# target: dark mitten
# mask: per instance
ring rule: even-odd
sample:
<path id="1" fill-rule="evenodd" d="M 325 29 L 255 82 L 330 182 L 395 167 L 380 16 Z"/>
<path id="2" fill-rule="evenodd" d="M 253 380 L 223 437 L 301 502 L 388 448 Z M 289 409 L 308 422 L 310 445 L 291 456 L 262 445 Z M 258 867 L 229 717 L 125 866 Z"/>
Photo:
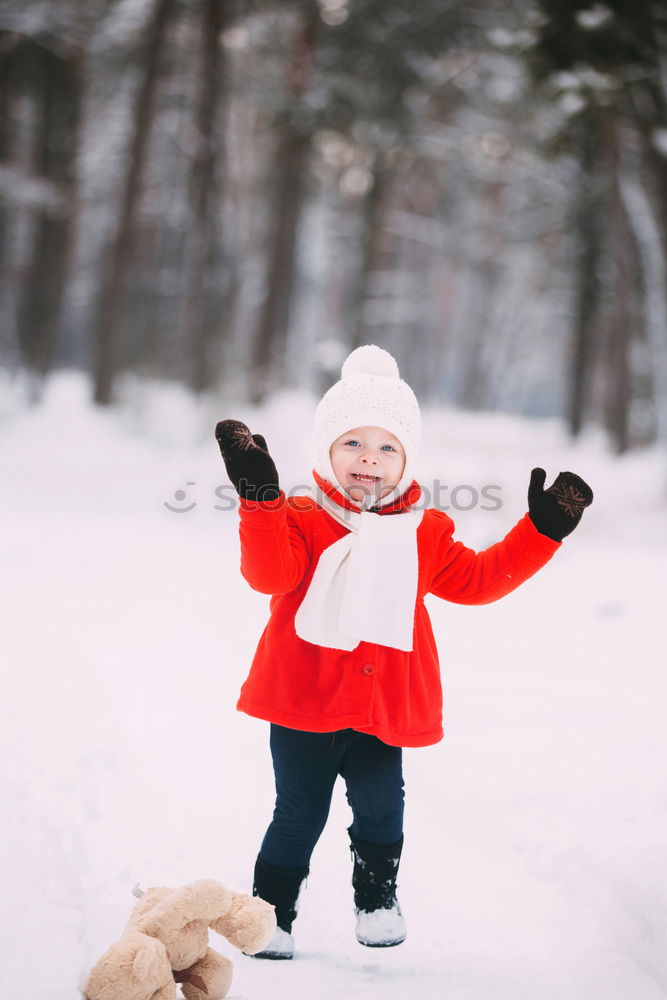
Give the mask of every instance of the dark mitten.
<path id="1" fill-rule="evenodd" d="M 568 471 L 560 473 L 550 488 L 543 490 L 546 474 L 544 469 L 533 468 L 528 493 L 529 515 L 538 531 L 556 541 L 560 541 L 571 532 L 578 524 L 585 508 L 593 502 L 593 492 L 586 482 L 574 473 Z"/>
<path id="2" fill-rule="evenodd" d="M 265 439 L 259 434 L 251 435 L 249 428 L 240 421 L 228 419 L 220 422 L 216 425 L 215 434 L 230 479 L 241 498 L 253 500 L 267 500 L 276 499 L 279 495 L 279 481 L 276 467 L 268 451 Z"/>

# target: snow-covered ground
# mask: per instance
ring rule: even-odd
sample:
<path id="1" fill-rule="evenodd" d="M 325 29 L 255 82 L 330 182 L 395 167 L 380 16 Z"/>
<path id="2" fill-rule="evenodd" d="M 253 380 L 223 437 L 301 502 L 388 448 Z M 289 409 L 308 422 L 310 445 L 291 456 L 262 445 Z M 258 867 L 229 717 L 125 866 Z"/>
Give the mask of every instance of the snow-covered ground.
<path id="1" fill-rule="evenodd" d="M 421 482 L 440 481 L 464 508 L 483 486 L 495 485 L 501 508 L 452 510 L 459 538 L 478 550 L 496 541 L 523 515 L 530 468 L 540 463 L 551 478 L 566 467 L 580 473 L 595 489 L 596 502 L 550 564 L 516 593 L 493 605 L 470 609 L 429 598 L 444 678 L 446 739 L 436 747 L 406 751 L 406 846 L 398 885 L 410 936 L 403 946 L 383 952 L 364 949 L 354 940 L 345 796 L 337 785 L 329 823 L 318 845 L 295 929 L 299 957 L 293 963 L 264 963 L 242 956 L 220 939 L 214 943 L 236 963 L 231 996 L 237 1000 L 376 998 L 384 1000 L 657 1000 L 667 993 L 666 902 L 665 572 L 667 565 L 667 474 L 663 457 L 655 450 L 614 458 L 596 433 L 572 446 L 560 423 L 439 411 L 426 412 Z M 207 401 L 196 405 L 183 393 L 128 383 L 122 408 L 110 413 L 93 412 L 81 377 L 63 373 L 52 380 L 44 405 L 30 411 L 6 397 L 0 438 L 3 496 L 0 534 L 2 703 L 2 995 L 13 1000 L 73 1000 L 90 966 L 118 935 L 133 903 L 133 885 L 177 885 L 208 876 L 247 892 L 255 855 L 273 806 L 267 724 L 236 713 L 234 704 L 267 615 L 268 598 L 251 591 L 238 574 L 237 514 L 214 491 L 228 482 L 211 432 L 216 419 L 237 415 L 266 436 L 286 487 L 308 482 L 308 434 L 314 400 L 298 395 L 279 396 L 260 412 Z"/>

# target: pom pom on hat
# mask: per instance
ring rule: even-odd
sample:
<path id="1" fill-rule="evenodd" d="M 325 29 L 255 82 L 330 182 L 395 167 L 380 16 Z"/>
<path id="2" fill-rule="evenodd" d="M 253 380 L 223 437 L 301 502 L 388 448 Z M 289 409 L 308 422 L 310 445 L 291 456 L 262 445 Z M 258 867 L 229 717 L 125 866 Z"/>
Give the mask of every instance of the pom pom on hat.
<path id="1" fill-rule="evenodd" d="M 396 361 L 390 353 L 375 345 L 364 345 L 351 352 L 342 365 L 341 379 L 325 393 L 316 410 L 314 433 L 314 469 L 325 479 L 342 489 L 334 474 L 329 455 L 331 445 L 339 436 L 356 427 L 365 426 L 378 426 L 392 432 L 401 442 L 407 454 L 403 476 L 393 492 L 383 502 L 391 502 L 397 498 L 410 486 L 419 449 L 421 424 L 419 406 L 411 387 L 401 379 Z"/>
<path id="2" fill-rule="evenodd" d="M 399 371 L 397 363 L 391 354 L 376 345 L 363 345 L 351 352 L 343 363 L 341 374 L 343 380 L 348 380 L 357 375 L 376 375 L 399 379 Z"/>

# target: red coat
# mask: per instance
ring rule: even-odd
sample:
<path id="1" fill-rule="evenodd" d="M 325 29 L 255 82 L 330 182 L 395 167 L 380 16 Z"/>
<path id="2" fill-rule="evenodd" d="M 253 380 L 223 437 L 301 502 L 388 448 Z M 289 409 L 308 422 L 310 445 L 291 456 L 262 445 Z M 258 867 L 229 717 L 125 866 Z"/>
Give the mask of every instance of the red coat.
<path id="1" fill-rule="evenodd" d="M 442 739 L 442 696 L 438 652 L 424 598 L 429 593 L 459 604 L 486 604 L 510 593 L 542 567 L 562 544 L 538 533 L 527 513 L 501 541 L 478 553 L 453 539 L 454 523 L 446 513 L 427 508 L 417 531 L 419 570 L 413 650 L 409 652 L 363 641 L 351 652 L 315 646 L 297 636 L 293 620 L 309 585 L 321 552 L 349 531 L 308 497 L 286 497 L 282 491 L 276 500 L 259 502 L 240 499 L 241 573 L 253 589 L 271 595 L 270 618 L 257 647 L 248 678 L 242 686 L 237 708 L 252 716 L 301 731 L 328 732 L 348 728 L 373 734 L 389 745 L 409 747 L 432 745 Z M 418 499 L 422 492 L 415 481 L 397 504 L 381 510 L 378 517 Z M 359 510 L 329 484 L 317 479 L 326 492 L 351 509 Z"/>

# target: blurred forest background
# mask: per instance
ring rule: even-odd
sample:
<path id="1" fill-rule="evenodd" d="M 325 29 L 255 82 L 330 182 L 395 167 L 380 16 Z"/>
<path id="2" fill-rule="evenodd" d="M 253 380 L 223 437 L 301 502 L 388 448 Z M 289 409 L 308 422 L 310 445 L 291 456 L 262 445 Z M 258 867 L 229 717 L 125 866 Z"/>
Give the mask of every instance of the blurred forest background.
<path id="1" fill-rule="evenodd" d="M 68 366 L 88 373 L 94 402 L 108 407 L 123 376 L 171 380 L 228 401 L 260 402 L 287 386 L 320 392 L 338 376 L 340 362 L 351 348 L 369 341 L 388 348 L 423 401 L 480 410 L 563 417 L 575 436 L 589 422 L 606 428 L 617 453 L 667 438 L 667 4 L 662 0 L 418 0 L 3 0 L 0 4 L 0 366 L 9 379 L 25 379 L 36 401 L 51 371 Z"/>

